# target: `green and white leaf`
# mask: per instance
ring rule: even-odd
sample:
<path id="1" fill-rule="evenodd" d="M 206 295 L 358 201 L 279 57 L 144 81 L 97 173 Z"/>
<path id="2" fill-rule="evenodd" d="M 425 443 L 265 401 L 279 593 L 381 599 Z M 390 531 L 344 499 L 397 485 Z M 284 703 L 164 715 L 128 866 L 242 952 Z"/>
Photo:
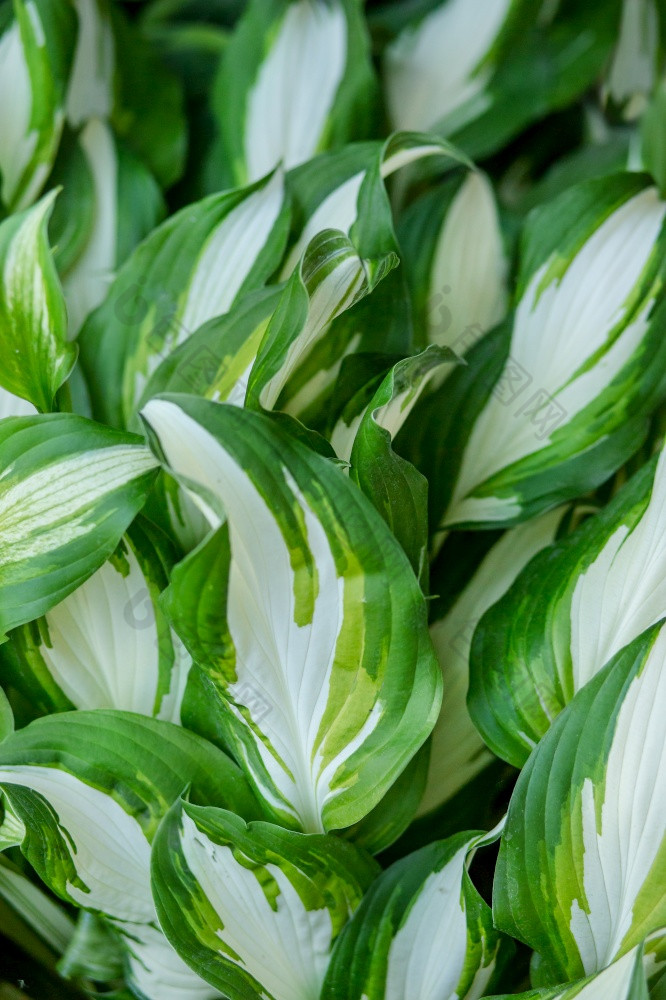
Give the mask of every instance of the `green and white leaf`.
<path id="1" fill-rule="evenodd" d="M 485 174 L 473 171 L 444 182 L 419 198 L 399 221 L 397 233 L 414 302 L 415 332 L 421 343 L 451 347 L 461 356 L 487 331 L 505 318 L 508 301 L 508 265 L 493 188 Z"/>
<path id="2" fill-rule="evenodd" d="M 594 0 L 584 6 L 558 3 L 537 4 L 523 0 L 427 0 L 415 5 L 392 5 L 413 15 L 383 52 L 384 91 L 390 120 L 395 128 L 429 130 L 451 138 L 478 161 L 506 145 L 512 137 L 551 110 L 569 105 L 594 84 L 611 56 L 618 30 L 618 3 Z"/>
<path id="3" fill-rule="evenodd" d="M 321 995 L 322 1000 L 400 1000 L 475 1000 L 485 994 L 494 973 L 501 937 L 493 928 L 491 911 L 472 884 L 467 869 L 476 848 L 497 838 L 498 832 L 489 835 L 464 833 L 431 844 L 391 865 L 371 886 L 356 913 L 341 935 L 334 951 Z"/>
<path id="4" fill-rule="evenodd" d="M 495 925 L 532 946 L 539 956 L 532 969 L 536 985 L 549 985 L 601 971 L 666 923 L 666 900 L 663 893 L 663 873 L 666 860 L 666 801 L 660 791 L 663 786 L 666 755 L 666 720 L 662 709 L 666 692 L 666 632 L 660 622 L 618 653 L 571 701 L 533 752 L 519 778 L 511 800 L 496 870 L 494 893 Z"/>
<path id="5" fill-rule="evenodd" d="M 134 436 L 117 432 L 81 417 L 56 414 L 45 416 L 8 418 L 0 422 L 0 626 L 0 635 L 47 612 L 90 577 L 112 553 L 125 530 L 143 505 L 155 475 L 155 463 L 148 449 Z"/>
<path id="6" fill-rule="evenodd" d="M 614 109 L 618 109 L 625 121 L 635 120 L 642 114 L 657 81 L 659 65 L 660 29 L 658 8 L 653 0 L 623 0 L 621 23 L 616 48 L 604 82 L 603 93 L 604 100 Z"/>
<path id="7" fill-rule="evenodd" d="M 561 523 L 564 511 L 557 509 L 506 532 L 492 548 L 447 614 L 431 626 L 430 632 L 443 674 L 443 699 L 438 720 L 432 733 L 430 761 L 426 788 L 418 812 L 419 817 L 435 810 L 457 793 L 494 759 L 471 718 L 466 703 L 469 679 L 469 654 L 475 629 L 484 612 L 502 596 L 528 562 L 552 541 Z"/>
<path id="8" fill-rule="evenodd" d="M 55 196 L 52 192 L 33 208 L 12 216 L 0 223 L 0 336 L 0 381 L 3 389 L 30 402 L 39 410 L 48 411 L 52 409 L 56 392 L 67 378 L 76 360 L 76 348 L 66 343 L 66 315 L 65 302 L 48 241 L 47 224 Z"/>
<path id="9" fill-rule="evenodd" d="M 298 401 L 290 400 L 281 406 L 281 394 L 299 364 L 326 334 L 334 319 L 368 294 L 399 262 L 393 253 L 374 260 L 365 260 L 360 257 L 350 239 L 339 231 L 325 230 L 314 237 L 303 256 L 301 263 L 289 279 L 265 334 L 247 381 L 247 405 L 270 409 L 298 410 Z M 242 402 L 242 397 L 237 389 L 234 400 Z"/>
<path id="10" fill-rule="evenodd" d="M 234 810 L 251 818 L 259 815 L 256 803 L 237 765 L 210 744 L 176 726 L 129 713 L 101 710 L 64 713 L 37 720 L 0 744 L 0 785 L 27 830 L 21 850 L 52 891 L 70 902 L 120 921 L 152 922 L 155 918 L 149 884 L 150 844 L 162 816 L 188 783 L 192 783 L 204 801 L 223 801 Z"/>
<path id="11" fill-rule="evenodd" d="M 384 77 L 386 100 L 392 125 L 395 129 L 428 131 L 447 121 L 462 124 L 467 118 L 487 109 L 489 99 L 484 92 L 492 76 L 493 64 L 490 54 L 503 27 L 513 0 L 449 0 L 438 5 L 415 26 L 408 27 L 384 52 Z M 456 125 L 443 126 L 444 134 L 450 133 Z"/>
<path id="12" fill-rule="evenodd" d="M 153 445 L 170 472 L 199 496 L 200 504 L 227 524 L 182 563 L 182 593 L 172 591 L 168 609 L 177 631 L 208 673 L 228 708 L 220 721 L 260 796 L 282 824 L 317 831 L 350 827 L 370 811 L 397 778 L 429 734 L 438 710 L 441 680 L 427 634 L 425 603 L 406 557 L 373 507 L 334 464 L 291 438 L 273 419 L 244 409 L 176 395 L 152 400 L 142 411 Z M 179 607 L 194 605 L 184 618 L 178 616 Z"/>
<path id="13" fill-rule="evenodd" d="M 123 262 L 160 220 L 163 213 L 161 194 L 154 179 L 138 160 L 118 143 L 108 125 L 100 119 L 90 119 L 76 138 L 86 162 L 93 187 L 89 234 L 84 247 L 64 276 L 63 285 L 68 309 L 69 335 L 75 337 L 89 313 L 103 301 L 112 283 L 117 265 Z M 72 176 L 71 182 L 76 185 L 76 178 Z M 65 185 L 70 180 L 63 177 Z"/>
<path id="14" fill-rule="evenodd" d="M 138 996 L 147 1000 L 219 1000 L 224 1000 L 218 990 L 213 988 L 191 969 L 168 942 L 161 929 L 153 924 L 128 924 L 117 925 L 126 953 L 126 979 Z"/>
<path id="15" fill-rule="evenodd" d="M 318 157 L 291 173 L 289 177 L 290 189 L 299 215 L 304 221 L 282 267 L 282 277 L 287 278 L 298 264 L 309 243 L 320 232 L 326 229 L 338 229 L 352 236 L 352 229 L 367 205 L 380 202 L 380 191 L 384 191 L 384 181 L 401 169 L 422 160 L 433 160 L 443 169 L 457 163 L 471 168 L 471 163 L 464 154 L 449 143 L 435 136 L 409 132 L 399 132 L 392 135 L 383 143 L 354 144 L 339 152 Z"/>
<path id="16" fill-rule="evenodd" d="M 104 0 L 73 0 L 78 22 L 76 45 L 66 99 L 66 113 L 68 121 L 76 128 L 83 126 L 91 119 L 99 119 L 103 122 L 110 119 L 114 106 L 115 40 L 108 8 Z"/>
<path id="17" fill-rule="evenodd" d="M 0 154 L 0 172 L 2 180 L 2 200 L 8 212 L 27 208 L 40 193 L 55 159 L 64 120 L 65 87 L 71 63 L 76 30 L 76 21 L 70 5 L 59 0 L 13 0 L 14 18 L 9 20 L 0 39 L 0 88 L 3 98 L 0 114 L 0 132 L 3 138 Z"/>
<path id="18" fill-rule="evenodd" d="M 454 429 L 443 451 L 456 462 L 445 480 L 442 467 L 433 472 L 435 503 L 441 506 L 440 526 L 507 526 L 587 491 L 603 481 L 633 453 L 646 429 L 645 417 L 666 393 L 660 370 L 663 342 L 660 331 L 664 302 L 663 279 L 666 205 L 642 175 L 623 174 L 586 183 L 570 189 L 531 215 L 524 240 L 513 329 L 500 329 L 468 355 L 470 371 L 459 376 L 460 388 L 447 379 L 446 391 L 451 403 L 467 384 L 470 419 Z M 492 369 L 484 369 L 484 352 L 492 351 Z"/>
<path id="19" fill-rule="evenodd" d="M 449 350 L 431 346 L 422 353 L 403 360 L 394 365 L 367 402 L 367 386 L 355 394 L 340 416 L 331 436 L 331 442 L 339 458 L 350 462 L 350 477 L 372 502 L 404 549 L 416 574 L 427 590 L 426 575 L 428 565 L 427 482 L 416 469 L 392 450 L 393 441 L 421 394 L 432 380 L 444 377 L 447 369 L 458 360 Z M 346 376 L 343 368 L 340 379 Z"/>
<path id="20" fill-rule="evenodd" d="M 160 827 L 152 852 L 152 884 L 160 922 L 172 945 L 191 967 L 231 1000 L 314 1000 L 319 997 L 332 946 L 379 868 L 366 853 L 331 835 L 304 835 L 262 822 L 248 824 L 225 810 L 198 807 L 181 802 L 174 805 Z"/>
<path id="21" fill-rule="evenodd" d="M 664 535 L 666 531 L 666 452 L 643 467 L 618 493 L 609 504 L 569 537 L 541 555 L 523 572 L 509 592 L 484 617 L 475 636 L 471 661 L 470 712 L 485 741 L 501 756 L 519 767 L 569 700 L 593 678 L 615 654 L 663 616 L 666 608 Z"/>
<path id="22" fill-rule="evenodd" d="M 82 363 L 92 389 L 95 412 L 107 422 L 117 426 L 129 425 L 135 416 L 136 405 L 147 382 L 161 360 L 208 320 L 226 313 L 246 292 L 262 287 L 280 262 L 286 238 L 289 212 L 285 200 L 282 176 L 279 172 L 251 187 L 212 195 L 181 210 L 152 232 L 120 269 L 103 305 L 88 319 L 81 334 Z"/>
<path id="23" fill-rule="evenodd" d="M 525 993 L 495 996 L 488 1000 L 573 1000 L 577 998 L 581 1000 L 648 1000 L 648 993 L 641 958 L 641 948 L 638 946 L 596 975 L 564 986 L 531 990 Z"/>
<path id="24" fill-rule="evenodd" d="M 52 716 L 34 722 L 0 745 L 0 785 L 25 824 L 26 834 L 21 850 L 51 890 L 68 901 L 100 914 L 126 943 L 130 980 L 148 1000 L 188 1000 L 191 996 L 207 998 L 216 996 L 170 951 L 159 930 L 150 888 L 150 846 L 162 816 L 188 784 L 199 801 L 220 803 L 251 819 L 259 815 L 257 804 L 237 765 L 210 744 L 175 726 L 128 713 L 99 710 Z"/>
<path id="25" fill-rule="evenodd" d="M 6 677 L 33 702 L 41 703 L 47 710 L 115 708 L 180 723 L 180 707 L 191 664 L 190 656 L 170 628 L 157 599 L 168 584 L 168 574 L 173 558 L 165 539 L 147 522 L 136 521 L 109 560 L 84 583 L 37 622 L 32 622 L 13 632 L 9 643 L 0 652 L 0 676 Z"/>
<path id="26" fill-rule="evenodd" d="M 224 51 L 220 72 L 214 91 L 213 108 L 219 131 L 219 140 L 213 147 L 208 166 L 210 184 L 216 187 L 254 182 L 275 168 L 280 162 L 287 170 L 312 158 L 318 152 L 363 136 L 374 108 L 376 87 L 370 62 L 369 41 L 360 5 L 354 0 L 252 0 Z"/>

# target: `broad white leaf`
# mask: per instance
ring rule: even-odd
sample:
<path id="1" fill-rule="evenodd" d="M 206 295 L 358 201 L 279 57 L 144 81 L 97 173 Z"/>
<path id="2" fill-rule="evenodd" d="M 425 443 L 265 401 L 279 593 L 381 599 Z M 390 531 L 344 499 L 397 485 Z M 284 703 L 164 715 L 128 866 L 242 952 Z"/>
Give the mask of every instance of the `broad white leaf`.
<path id="1" fill-rule="evenodd" d="M 573 698 L 532 753 L 513 792 L 496 870 L 494 889 L 494 913 L 496 925 L 529 944 L 539 956 L 534 968 L 538 984 L 548 985 L 599 972 L 666 924 L 666 900 L 663 893 L 663 873 L 666 862 L 666 800 L 661 793 L 666 765 L 666 718 L 662 709 L 666 698 L 666 630 L 661 621 L 625 648 Z"/>
<path id="2" fill-rule="evenodd" d="M 335 1000 L 342 995 L 348 1000 L 475 1000 L 484 995 L 495 968 L 501 938 L 493 928 L 491 911 L 471 883 L 467 870 L 476 849 L 497 839 L 501 824 L 488 835 L 463 833 L 448 839 L 434 842 L 394 863 L 373 884 L 336 945 L 321 995 L 322 1000 Z"/>
<path id="3" fill-rule="evenodd" d="M 593 561 L 585 568 L 576 581 L 570 607 L 572 680 L 574 691 L 580 690 L 615 654 L 666 614 L 666 451 L 662 451 L 656 470 L 648 506 L 638 522 L 631 530 L 625 523 L 616 529 Z"/>
<path id="4" fill-rule="evenodd" d="M 334 940 L 359 903 L 364 891 L 378 870 L 368 854 L 332 835 L 301 835 L 264 822 L 245 824 L 228 811 L 176 804 L 159 828 L 153 853 L 153 889 L 160 919 L 168 938 L 190 965 L 231 1000 L 257 996 L 269 1000 L 317 1000 Z"/>
<path id="5" fill-rule="evenodd" d="M 501 320 L 505 314 L 507 303 L 507 261 L 499 225 L 498 213 L 492 186 L 484 174 L 474 170 L 468 174 L 447 212 L 437 240 L 431 265 L 429 299 L 433 307 L 428 310 L 428 342 L 451 347 L 461 354 L 484 333 Z M 442 303 L 449 321 L 443 326 L 438 320 Z"/>
<path id="6" fill-rule="evenodd" d="M 454 113 L 472 108 L 477 115 L 491 104 L 484 96 L 484 89 L 491 75 L 491 69 L 483 63 L 504 22 L 512 0 L 445 0 L 415 26 L 405 29 L 386 50 L 384 58 L 384 75 L 387 103 L 393 126 L 398 129 L 427 131 Z"/>
<path id="7" fill-rule="evenodd" d="M 140 823 L 108 794 L 88 784 L 62 768 L 33 765 L 0 765 L 0 784 L 25 786 L 42 796 L 54 810 L 62 837 L 72 855 L 77 874 L 86 888 L 68 882 L 66 889 L 69 899 L 78 905 L 97 910 L 121 920 L 149 922 L 156 919 L 150 889 L 150 846 Z"/>
<path id="8" fill-rule="evenodd" d="M 570 930 L 577 944 L 586 974 L 598 971 L 618 956 L 633 928 L 636 904 L 647 880 L 663 870 L 666 844 L 666 797 L 662 793 L 666 768 L 666 724 L 663 707 L 666 703 L 666 630 L 662 629 L 651 650 L 640 674 L 632 680 L 624 695 L 615 724 L 603 781 L 597 784 L 589 777 L 584 780 L 580 799 L 583 851 L 581 893 L 571 901 Z"/>
<path id="9" fill-rule="evenodd" d="M 230 737 L 261 795 L 284 821 L 314 831 L 349 826 L 367 814 L 391 783 L 392 755 L 402 758 L 396 778 L 430 730 L 439 695 L 437 671 L 422 629 L 422 596 L 405 557 L 378 514 L 338 469 L 292 440 L 269 419 L 249 411 L 183 396 L 153 399 L 142 412 L 157 449 L 170 472 L 197 492 L 228 525 L 230 554 L 226 599 L 220 594 L 218 641 L 227 629 L 232 659 L 212 674 L 229 706 Z M 205 563 L 206 549 L 194 554 L 190 579 L 196 578 L 196 558 Z M 199 603 L 210 599 L 204 589 L 195 595 Z M 212 608 L 205 612 L 202 629 L 215 612 Z M 354 783 L 347 780 L 351 767 L 357 769 Z M 197 622 L 180 625 L 190 632 Z M 395 738 L 398 722 L 404 735 Z M 390 708 L 392 696 L 401 706 Z"/>
<path id="10" fill-rule="evenodd" d="M 533 275 L 517 306 L 509 356 L 502 377 L 513 393 L 517 380 L 523 394 L 514 406 L 500 390 L 491 394 L 478 417 L 468 440 L 444 525 L 473 521 L 505 521 L 519 514 L 521 507 L 517 497 L 474 496 L 474 490 L 493 475 L 544 448 L 564 423 L 568 424 L 600 395 L 636 354 L 650 326 L 650 317 L 662 284 L 658 280 L 644 290 L 638 303 L 634 299 L 642 277 L 651 259 L 666 216 L 666 207 L 655 188 L 649 187 L 630 198 L 603 220 L 569 261 L 561 262 L 554 253 Z M 549 417 L 549 409 L 556 408 L 556 421 Z M 544 428 L 538 422 L 542 413 Z"/>
<path id="11" fill-rule="evenodd" d="M 281 163 L 286 170 L 311 158 L 318 148 L 339 86 L 342 81 L 347 59 L 347 23 L 344 9 L 338 0 L 325 4 L 318 0 L 298 0 L 288 5 L 254 83 L 247 96 L 244 144 L 249 183 L 259 179 Z"/>
<path id="12" fill-rule="evenodd" d="M 181 643 L 172 634 L 158 604 L 159 592 L 168 582 L 154 550 L 150 551 L 148 536 L 138 539 L 138 546 L 127 536 L 114 556 L 67 598 L 46 613 L 39 647 L 34 651 L 69 700 L 78 709 L 114 708 L 179 722 L 182 697 L 192 661 Z"/>

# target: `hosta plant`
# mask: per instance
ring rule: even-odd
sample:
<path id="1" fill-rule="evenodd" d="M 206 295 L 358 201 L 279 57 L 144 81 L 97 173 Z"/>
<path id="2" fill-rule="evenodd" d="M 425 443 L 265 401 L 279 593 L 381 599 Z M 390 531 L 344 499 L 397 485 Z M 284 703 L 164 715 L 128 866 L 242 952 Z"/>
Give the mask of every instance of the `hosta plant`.
<path id="1" fill-rule="evenodd" d="M 666 1000 L 666 4 L 661 0 L 366 0 L 0 0 L 0 998 L 45 1000 Z"/>

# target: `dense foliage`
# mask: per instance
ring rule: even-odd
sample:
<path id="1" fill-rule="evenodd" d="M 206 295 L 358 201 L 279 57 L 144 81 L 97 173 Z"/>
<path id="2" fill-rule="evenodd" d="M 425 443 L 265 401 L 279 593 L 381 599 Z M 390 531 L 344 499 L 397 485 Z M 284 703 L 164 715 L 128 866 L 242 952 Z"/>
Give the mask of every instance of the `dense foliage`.
<path id="1" fill-rule="evenodd" d="M 666 2 L 660 0 L 401 0 L 386 5 L 338 0 L 0 0 L 0 997 L 180 1000 L 666 1000 L 666 307 Z"/>

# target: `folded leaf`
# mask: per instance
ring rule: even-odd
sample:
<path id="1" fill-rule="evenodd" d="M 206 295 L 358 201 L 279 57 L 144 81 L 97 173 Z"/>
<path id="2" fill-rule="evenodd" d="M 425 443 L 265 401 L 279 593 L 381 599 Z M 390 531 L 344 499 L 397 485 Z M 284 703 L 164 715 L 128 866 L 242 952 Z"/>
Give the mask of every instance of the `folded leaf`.
<path id="1" fill-rule="evenodd" d="M 281 174 L 277 174 L 251 187 L 213 195 L 181 210 L 156 229 L 136 250 L 120 270 L 102 306 L 88 319 L 81 334 L 81 359 L 92 391 L 95 410 L 104 421 L 120 427 L 130 423 L 147 381 L 162 359 L 211 318 L 225 314 L 242 295 L 262 286 L 278 264 L 283 251 L 288 219 Z"/>
<path id="2" fill-rule="evenodd" d="M 534 745 L 573 696 L 604 667 L 610 658 L 663 616 L 666 605 L 664 574 L 666 570 L 666 452 L 643 467 L 602 511 L 582 525 L 573 535 L 543 553 L 518 578 L 514 586 L 482 619 L 474 639 L 471 658 L 470 713 L 487 743 L 502 757 L 521 767 Z"/>
<path id="3" fill-rule="evenodd" d="M 191 650 L 193 632 L 198 655 L 229 707 L 222 722 L 240 760 L 264 801 L 283 824 L 314 831 L 348 827 L 369 812 L 399 775 L 430 732 L 440 701 L 439 672 L 427 637 L 425 603 L 406 558 L 377 512 L 336 466 L 289 437 L 267 416 L 182 395 L 151 400 L 142 412 L 154 446 L 170 472 L 199 495 L 201 505 L 226 520 L 227 527 L 188 558 L 182 594 L 172 593 L 168 611 L 178 617 L 178 607 L 194 603 L 195 608 L 173 624 Z"/>
<path id="4" fill-rule="evenodd" d="M 666 386 L 662 371 L 664 297 L 663 284 L 666 205 L 640 175 L 624 174 L 585 183 L 570 189 L 532 214 L 526 230 L 512 330 L 508 324 L 485 336 L 466 356 L 468 370 L 453 373 L 419 418 L 418 438 L 407 452 L 431 482 L 431 516 L 443 529 L 455 526 L 509 526 L 599 485 L 635 451 L 646 431 L 645 418 L 664 396 Z M 444 394 L 455 419 L 442 414 Z"/>
<path id="5" fill-rule="evenodd" d="M 310 1000 L 318 999 L 332 944 L 360 902 L 364 892 L 379 868 L 366 853 L 331 835 L 304 835 L 262 822 L 248 824 L 225 810 L 198 807 L 180 802 L 172 808 L 158 830 L 152 854 L 152 885 L 160 921 L 172 945 L 192 968 L 231 1000 Z"/>
<path id="6" fill-rule="evenodd" d="M 155 476 L 155 461 L 139 439 L 96 424 L 84 418 L 65 414 L 5 419 L 0 424 L 0 635 L 46 612 L 84 582 L 110 556 L 127 527 L 142 506 Z"/>
<path id="7" fill-rule="evenodd" d="M 181 701 L 192 659 L 172 632 L 157 600 L 168 583 L 168 573 L 173 557 L 165 538 L 147 522 L 136 521 L 109 560 L 82 585 L 38 620 L 15 630 L 0 651 L 0 677 L 5 678 L 44 711 L 56 711 L 75 707 L 80 709 L 115 708 L 179 722 Z"/>
<path id="8" fill-rule="evenodd" d="M 321 995 L 322 1000 L 397 1000 L 475 1000 L 484 995 L 494 971 L 501 937 L 493 928 L 491 911 L 475 889 L 467 872 L 469 854 L 483 843 L 496 838 L 496 834 L 490 835 L 464 833 L 443 841 L 435 842 L 395 863 L 372 884 L 356 913 L 341 935 L 334 951 Z"/>
<path id="9" fill-rule="evenodd" d="M 440 714 L 432 734 L 430 762 L 426 788 L 419 810 L 419 815 L 424 815 L 439 807 L 459 791 L 493 760 L 493 755 L 486 746 L 467 709 L 466 701 L 469 677 L 469 653 L 475 628 L 484 611 L 506 591 L 526 564 L 552 541 L 565 513 L 560 508 L 508 531 L 490 550 L 465 588 L 446 615 L 431 626 L 431 637 L 443 672 L 444 692 Z M 493 670 L 498 671 L 498 661 L 493 661 Z"/>
<path id="10" fill-rule="evenodd" d="M 389 372 L 367 403 L 365 388 L 355 395 L 344 409 L 330 437 L 340 459 L 350 460 L 350 477 L 368 497 L 387 523 L 409 557 L 412 567 L 426 590 L 428 562 L 427 484 L 421 473 L 392 450 L 393 439 L 431 379 L 439 377 L 458 360 L 451 351 L 432 346 L 422 353 L 398 362 Z"/>
<path id="11" fill-rule="evenodd" d="M 252 0 L 225 50 L 212 102 L 220 134 L 209 161 L 210 184 L 215 187 L 252 183 L 282 163 L 287 170 L 307 160 L 322 149 L 341 145 L 353 136 L 360 137 L 368 124 L 375 100 L 375 84 L 370 63 L 367 31 L 358 0 L 294 0 Z"/>
<path id="12" fill-rule="evenodd" d="M 465 157 L 448 143 L 428 136 L 410 133 L 393 135 L 383 144 L 358 144 L 338 153 L 320 157 L 290 173 L 288 184 L 294 200 L 294 218 L 299 220 L 300 231 L 283 267 L 283 278 L 291 275 L 308 246 L 324 229 L 335 228 L 348 233 L 361 258 L 375 261 L 374 270 L 399 252 L 385 179 L 403 166 L 425 158 L 446 169 L 453 162 L 469 164 Z M 284 407 L 317 430 L 330 430 L 331 419 L 330 404 L 334 387 L 340 388 L 339 374 L 345 357 L 358 352 L 406 354 L 412 351 L 412 325 L 410 297 L 402 267 L 386 274 L 381 283 L 372 280 L 372 293 L 340 315 L 299 362 L 285 391 Z"/>
<path id="13" fill-rule="evenodd" d="M 269 409 L 276 408 L 293 409 L 293 402 L 281 405 L 281 394 L 299 364 L 325 335 L 334 319 L 370 292 L 398 263 L 397 257 L 391 253 L 378 260 L 363 260 L 356 251 L 352 242 L 340 232 L 325 229 L 313 239 L 303 256 L 300 267 L 295 270 L 286 286 L 267 329 L 248 379 L 247 405 Z"/>
<path id="14" fill-rule="evenodd" d="M 662 709 L 666 695 L 666 632 L 660 622 L 626 647 L 574 697 L 533 752 L 519 778 L 511 800 L 496 870 L 493 898 L 495 925 L 532 946 L 540 957 L 533 970 L 536 985 L 549 985 L 598 972 L 666 924 L 666 899 L 663 893 L 663 873 L 666 860 L 666 800 L 662 794 L 666 756 L 666 720 Z"/>
<path id="15" fill-rule="evenodd" d="M 52 192 L 33 208 L 10 217 L 0 224 L 0 382 L 5 390 L 27 400 L 40 410 L 48 411 L 52 408 L 55 393 L 69 375 L 76 359 L 76 348 L 66 343 L 66 317 L 65 302 L 48 241 L 47 224 L 54 198 Z"/>
<path id="16" fill-rule="evenodd" d="M 72 59 L 77 22 L 70 6 L 57 0 L 13 0 L 14 16 L 0 37 L 0 89 L 5 96 L 0 113 L 0 129 L 3 139 L 0 155 L 0 172 L 2 176 L 2 201 L 9 212 L 28 207 L 41 190 L 55 159 L 64 119 L 65 86 Z"/>

